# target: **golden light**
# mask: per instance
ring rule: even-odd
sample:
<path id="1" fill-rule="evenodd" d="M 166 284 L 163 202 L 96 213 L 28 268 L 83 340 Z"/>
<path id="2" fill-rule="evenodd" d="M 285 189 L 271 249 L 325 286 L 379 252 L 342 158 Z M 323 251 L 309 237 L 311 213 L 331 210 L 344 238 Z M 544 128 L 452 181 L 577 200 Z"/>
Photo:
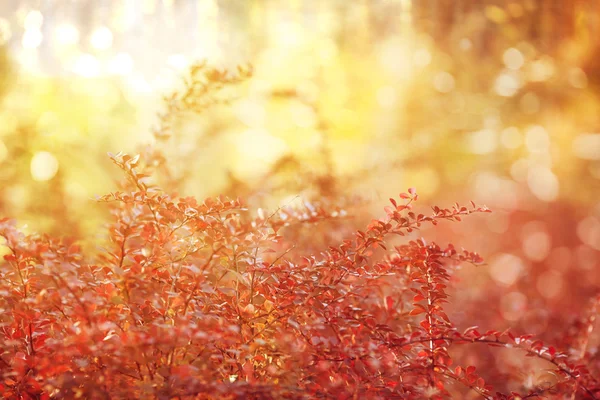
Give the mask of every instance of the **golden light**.
<path id="1" fill-rule="evenodd" d="M 547 131 L 543 126 L 539 125 L 535 125 L 528 128 L 525 135 L 525 143 L 528 150 L 532 153 L 540 153 L 548 151 L 550 146 L 550 138 Z"/>
<path id="2" fill-rule="evenodd" d="M 324 39 L 319 43 L 318 48 L 318 52 L 319 60 L 324 64 L 330 63 L 334 60 L 338 53 L 338 49 L 336 43 L 329 39 Z"/>
<path id="3" fill-rule="evenodd" d="M 455 89 L 455 78 L 449 73 L 444 71 L 439 73 L 434 77 L 433 84 L 434 88 L 438 91 L 442 93 L 448 93 Z"/>
<path id="4" fill-rule="evenodd" d="M 305 42 L 305 37 L 304 33 L 299 25 L 288 21 L 282 21 L 273 26 L 273 38 L 276 44 L 281 47 L 289 49 L 300 46 Z"/>
<path id="5" fill-rule="evenodd" d="M 135 92 L 139 94 L 139 93 L 148 94 L 152 92 L 152 87 L 144 77 L 140 75 L 132 75 L 128 77 L 126 82 L 127 86 Z"/>
<path id="6" fill-rule="evenodd" d="M 130 74 L 133 70 L 133 59 L 129 54 L 125 53 L 118 53 L 109 63 L 108 68 L 108 72 L 112 74 L 119 75 L 126 75 Z"/>
<path id="7" fill-rule="evenodd" d="M 317 123 L 317 118 L 315 113 L 312 108 L 302 103 L 298 102 L 292 102 L 290 105 L 290 112 L 292 117 L 292 121 L 298 126 L 304 128 L 308 128 L 315 127 Z"/>
<path id="8" fill-rule="evenodd" d="M 415 53 L 413 57 L 413 61 L 415 65 L 416 66 L 422 68 L 426 67 L 430 64 L 432 60 L 432 55 L 427 49 L 423 48 L 422 49 L 418 49 Z"/>
<path id="9" fill-rule="evenodd" d="M 25 30 L 39 30 L 41 27 L 43 23 L 43 16 L 41 12 L 37 10 L 33 10 L 29 12 L 25 18 L 24 22 L 24 26 Z"/>
<path id="10" fill-rule="evenodd" d="M 110 29 L 104 26 L 103 26 L 96 29 L 93 33 L 90 39 L 90 43 L 95 49 L 100 50 L 105 50 L 109 49 L 112 45 L 113 41 L 113 35 Z"/>
<path id="11" fill-rule="evenodd" d="M 568 71 L 567 77 L 570 84 L 574 87 L 579 89 L 583 89 L 587 87 L 588 81 L 586 73 L 580 68 L 576 67 L 572 68 Z"/>
<path id="12" fill-rule="evenodd" d="M 542 58 L 531 63 L 528 73 L 528 78 L 532 81 L 536 82 L 540 82 L 545 81 L 549 79 L 554 75 L 555 69 L 554 62 L 551 58 L 547 57 L 542 57 Z"/>
<path id="13" fill-rule="evenodd" d="M 519 75 L 514 72 L 507 71 L 500 74 L 496 79 L 494 84 L 494 88 L 497 94 L 504 97 L 512 97 L 518 92 L 522 85 Z"/>
<path id="14" fill-rule="evenodd" d="M 504 52 L 503 56 L 503 60 L 506 67 L 512 70 L 518 70 L 524 65 L 525 59 L 522 53 L 518 49 L 514 48 L 509 48 Z"/>
<path id="15" fill-rule="evenodd" d="M 8 154 L 8 150 L 6 146 L 2 140 L 0 140 L 0 163 L 1 163 L 7 158 Z"/>
<path id="16" fill-rule="evenodd" d="M 100 66 L 99 62 L 93 55 L 84 53 L 77 57 L 73 65 L 72 70 L 74 73 L 83 77 L 89 78 L 97 76 L 100 74 Z"/>
<path id="17" fill-rule="evenodd" d="M 556 200 L 559 194 L 559 182 L 557 176 L 548 168 L 544 166 L 538 165 L 530 168 L 527 174 L 527 183 L 532 193 L 539 199 L 543 201 L 550 202 Z"/>
<path id="18" fill-rule="evenodd" d="M 247 126 L 250 127 L 257 128 L 264 127 L 265 123 L 267 117 L 265 107 L 261 102 L 257 101 L 252 101 L 248 99 L 242 99 L 234 105 L 234 111 L 238 119 Z"/>
<path id="19" fill-rule="evenodd" d="M 235 144 L 238 150 L 238 154 L 245 160 L 239 164 L 240 169 L 237 172 L 241 174 L 255 173 L 264 171 L 269 168 L 269 163 L 274 161 L 285 152 L 289 148 L 283 140 L 272 135 L 264 129 L 248 129 L 235 139 Z"/>
<path id="20" fill-rule="evenodd" d="M 3 45 L 9 41 L 12 35 L 12 33 L 10 28 L 10 24 L 6 19 L 2 18 L 0 18 L 0 45 Z"/>
<path id="21" fill-rule="evenodd" d="M 35 153 L 31 160 L 30 166 L 30 170 L 32 178 L 36 181 L 47 181 L 51 179 L 55 176 L 58 171 L 59 165 L 58 161 L 52 153 L 45 151 L 42 151 Z"/>
<path id="22" fill-rule="evenodd" d="M 523 140 L 520 132 L 518 128 L 514 127 L 507 127 L 502 131 L 500 140 L 502 144 L 505 148 L 511 149 L 515 149 L 522 145 Z"/>
<path id="23" fill-rule="evenodd" d="M 389 86 L 383 86 L 385 87 L 380 87 L 377 91 L 376 95 L 377 101 L 382 108 L 392 108 L 396 105 L 397 101 L 397 95 L 396 91 L 393 87 Z"/>
<path id="24" fill-rule="evenodd" d="M 479 131 L 471 133 L 469 136 L 469 141 L 468 146 L 471 152 L 475 154 L 488 154 L 494 152 L 496 149 L 498 140 L 496 131 L 492 129 L 484 129 Z"/>
<path id="25" fill-rule="evenodd" d="M 520 100 L 520 108 L 524 113 L 529 114 L 534 114 L 539 111 L 541 106 L 539 97 L 533 92 L 529 92 L 524 95 Z"/>
<path id="26" fill-rule="evenodd" d="M 176 70 L 183 70 L 189 66 L 190 64 L 190 60 L 188 60 L 186 56 L 182 54 L 172 54 L 167 57 L 167 63 L 168 65 Z"/>
<path id="27" fill-rule="evenodd" d="M 467 38 L 464 38 L 459 41 L 459 46 L 461 50 L 466 51 L 471 50 L 472 46 L 472 42 L 471 40 Z"/>
<path id="28" fill-rule="evenodd" d="M 77 44 L 79 41 L 79 31 L 74 25 L 65 23 L 58 26 L 55 30 L 54 35 L 54 39 L 58 45 L 69 46 Z"/>
<path id="29" fill-rule="evenodd" d="M 28 49 L 35 49 L 41 45 L 43 38 L 42 32 L 38 29 L 27 29 L 23 35 L 22 40 L 22 44 L 23 48 Z"/>
<path id="30" fill-rule="evenodd" d="M 582 159 L 591 160 L 600 160 L 600 134 L 585 133 L 577 136 L 574 140 L 572 146 L 572 151 L 575 156 Z"/>

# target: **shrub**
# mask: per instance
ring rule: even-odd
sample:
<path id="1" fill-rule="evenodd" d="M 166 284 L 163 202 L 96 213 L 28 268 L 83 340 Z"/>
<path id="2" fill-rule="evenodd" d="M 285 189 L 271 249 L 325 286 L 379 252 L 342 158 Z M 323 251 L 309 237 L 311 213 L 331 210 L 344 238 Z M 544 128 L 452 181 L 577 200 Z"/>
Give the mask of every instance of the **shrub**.
<path id="1" fill-rule="evenodd" d="M 0 394 L 7 399 L 85 398 L 89 399 L 330 398 L 342 399 L 483 397 L 487 399 L 558 398 L 595 398 L 600 395 L 596 368 L 571 349 L 584 349 L 594 323 L 596 302 L 557 346 L 549 346 L 527 334 L 457 327 L 444 305 L 451 300 L 451 276 L 460 264 L 482 265 L 482 258 L 476 253 L 436 244 L 415 236 L 421 226 L 460 220 L 469 214 L 490 212 L 485 206 L 434 208 L 426 215 L 415 208 L 418 196 L 413 188 L 391 200 L 384 217 L 351 234 L 349 212 L 328 199 L 281 207 L 272 212 L 247 209 L 241 200 L 210 198 L 200 203 L 192 197 L 180 197 L 151 183 L 152 173 L 162 172 L 162 179 L 169 181 L 168 161 L 157 152 L 146 151 L 150 163 L 122 153 L 110 156 L 127 178 L 119 191 L 98 198 L 111 212 L 105 238 L 97 251 L 83 250 L 80 242 L 40 234 L 24 235 L 9 218 L 0 221 L 0 236 L 4 237 L 6 251 L 0 267 L 0 371 Z M 467 347 L 466 353 L 480 354 L 480 346 L 509 348 L 540 361 L 540 368 L 549 371 L 543 384 L 528 385 L 515 374 L 507 377 L 518 390 L 500 393 L 485 381 L 497 372 L 477 369 L 475 363 L 460 364 L 457 349 Z"/>
<path id="2" fill-rule="evenodd" d="M 286 233 L 325 220 L 345 217 L 344 211 L 307 203 L 302 208 L 283 207 L 270 214 L 248 212 L 239 200 L 209 199 L 200 204 L 194 198 L 174 198 L 145 183 L 146 176 L 136 168 L 139 158 L 116 154 L 112 159 L 131 180 L 130 190 L 101 197 L 99 201 L 108 202 L 114 218 L 108 229 L 108 247 L 91 257 L 82 253 L 76 243 L 38 235 L 23 236 L 9 219 L 1 221 L 0 230 L 9 250 L 2 265 L 2 393 L 5 398 L 289 398 L 325 397 L 346 398 L 444 398 L 456 392 L 455 384 L 465 386 L 487 398 L 533 397 L 562 388 L 591 398 L 600 387 L 583 366 L 573 365 L 566 355 L 527 336 L 515 336 L 509 332 L 457 330 L 443 308 L 448 299 L 447 282 L 457 262 L 482 263 L 477 254 L 416 239 L 397 245 L 390 244 L 390 236 L 405 236 L 423 224 L 435 224 L 444 219 L 458 221 L 466 214 L 489 211 L 484 207 L 433 208 L 432 215 L 415 214 L 411 208 L 418 197 L 414 190 L 400 194 L 401 203 L 393 199 L 384 219 L 374 220 L 365 230 L 336 246 L 307 253 L 286 239 Z M 450 353 L 453 346 L 467 343 L 519 348 L 554 367 L 554 384 L 525 394 L 494 395 L 474 366 L 455 366 Z"/>

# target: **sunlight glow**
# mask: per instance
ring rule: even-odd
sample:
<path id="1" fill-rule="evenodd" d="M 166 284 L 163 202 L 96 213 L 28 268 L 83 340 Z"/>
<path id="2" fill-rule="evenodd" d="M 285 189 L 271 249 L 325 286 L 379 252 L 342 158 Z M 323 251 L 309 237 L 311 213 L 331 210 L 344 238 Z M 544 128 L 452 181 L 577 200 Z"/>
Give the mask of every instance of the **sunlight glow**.
<path id="1" fill-rule="evenodd" d="M 113 40 L 113 35 L 110 29 L 104 26 L 96 29 L 93 33 L 90 39 L 90 43 L 95 49 L 100 50 L 104 50 L 108 49 L 112 46 Z"/>
<path id="2" fill-rule="evenodd" d="M 39 181 L 47 181 L 51 179 L 55 176 L 58 171 L 59 165 L 58 161 L 51 152 L 42 151 L 36 153 L 31 160 L 30 169 L 31 175 L 34 180 Z"/>
<path id="3" fill-rule="evenodd" d="M 60 25 L 55 29 L 54 36 L 54 40 L 60 45 L 66 46 L 73 45 L 77 44 L 79 40 L 79 31 L 74 25 L 65 23 Z"/>
<path id="4" fill-rule="evenodd" d="M 23 35 L 22 40 L 22 44 L 23 48 L 28 49 L 35 49 L 41 45 L 43 38 L 42 32 L 38 29 L 27 29 Z"/>
<path id="5" fill-rule="evenodd" d="M 72 69 L 73 72 L 80 76 L 89 78 L 97 76 L 100 74 L 100 65 L 98 60 L 93 55 L 89 54 L 82 54 L 76 59 Z"/>

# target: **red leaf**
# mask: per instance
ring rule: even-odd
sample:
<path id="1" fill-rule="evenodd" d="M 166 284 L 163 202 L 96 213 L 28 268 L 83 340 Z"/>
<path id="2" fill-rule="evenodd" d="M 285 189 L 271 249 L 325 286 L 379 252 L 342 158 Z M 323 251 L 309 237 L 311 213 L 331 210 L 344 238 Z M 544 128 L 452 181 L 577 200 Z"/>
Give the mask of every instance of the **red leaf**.
<path id="1" fill-rule="evenodd" d="M 394 308 L 394 300 L 391 296 L 387 296 L 386 299 L 386 306 L 388 311 L 392 311 Z"/>

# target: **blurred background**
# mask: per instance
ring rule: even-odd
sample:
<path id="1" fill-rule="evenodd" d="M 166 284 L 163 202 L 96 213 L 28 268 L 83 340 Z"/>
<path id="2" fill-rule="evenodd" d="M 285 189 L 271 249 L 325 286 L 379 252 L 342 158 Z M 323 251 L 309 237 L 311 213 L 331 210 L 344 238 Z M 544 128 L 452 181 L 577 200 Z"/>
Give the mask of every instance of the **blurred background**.
<path id="1" fill-rule="evenodd" d="M 591 297 L 600 289 L 600 41 L 600 5 L 586 0 L 356 0 L 217 1 L 213 0 L 5 0 L 0 2 L 0 215 L 18 218 L 29 230 L 76 236 L 94 235 L 104 220 L 103 210 L 90 198 L 114 190 L 117 173 L 106 156 L 107 151 L 135 152 L 155 139 L 151 131 L 164 107 L 162 96 L 181 86 L 187 67 L 200 60 L 226 70 L 250 62 L 255 74 L 224 93 L 229 104 L 178 119 L 175 136 L 164 146 L 178 172 L 180 193 L 204 197 L 221 193 L 244 196 L 251 204 L 276 207 L 294 196 L 339 199 L 357 196 L 366 201 L 369 215 L 379 215 L 382 204 L 410 186 L 416 186 L 425 203 L 444 205 L 471 200 L 489 206 L 495 213 L 448 225 L 430 235 L 481 252 L 489 265 L 465 269 L 456 276 L 455 318 L 459 325 L 476 323 L 496 330 L 513 326 L 517 332 L 533 332 L 549 340 L 575 334 Z M 502 374 L 523 361 L 510 354 L 489 359 Z M 593 335 L 587 349 L 598 363 L 598 337 Z M 532 367 L 532 383 L 539 372 Z"/>

